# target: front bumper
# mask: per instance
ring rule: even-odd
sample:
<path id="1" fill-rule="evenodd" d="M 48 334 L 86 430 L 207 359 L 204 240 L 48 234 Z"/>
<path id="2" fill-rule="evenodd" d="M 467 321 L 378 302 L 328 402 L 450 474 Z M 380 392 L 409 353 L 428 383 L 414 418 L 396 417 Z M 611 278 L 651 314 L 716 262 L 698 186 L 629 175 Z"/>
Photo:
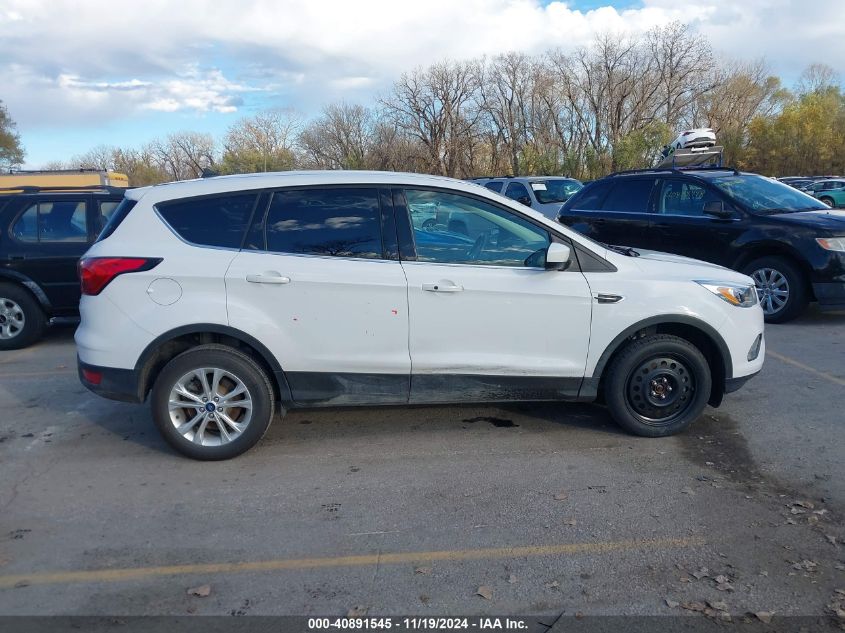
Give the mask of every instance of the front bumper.
<path id="1" fill-rule="evenodd" d="M 829 310 L 845 309 L 845 283 L 841 282 L 828 282 L 824 283 L 813 283 L 813 291 L 820 307 Z"/>
<path id="2" fill-rule="evenodd" d="M 729 378 L 725 380 L 724 393 L 726 394 L 735 392 L 744 386 L 746 382 L 758 375 L 760 373 L 759 370 L 754 373 L 736 378 Z"/>
<path id="3" fill-rule="evenodd" d="M 83 362 L 77 357 L 78 373 L 80 382 L 91 391 L 105 398 L 126 402 L 140 403 L 144 400 L 140 393 L 140 382 L 135 370 L 95 366 Z"/>

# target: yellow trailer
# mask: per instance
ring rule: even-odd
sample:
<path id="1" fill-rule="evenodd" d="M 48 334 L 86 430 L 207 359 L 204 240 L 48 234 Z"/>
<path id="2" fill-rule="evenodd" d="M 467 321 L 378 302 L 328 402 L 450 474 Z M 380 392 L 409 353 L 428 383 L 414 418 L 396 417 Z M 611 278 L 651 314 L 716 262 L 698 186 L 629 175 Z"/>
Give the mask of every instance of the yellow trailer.
<path id="1" fill-rule="evenodd" d="M 66 187 L 75 189 L 89 187 L 93 188 L 102 187 L 112 187 L 127 188 L 129 184 L 127 175 L 117 172 L 104 170 L 80 169 L 78 170 L 16 171 L 0 174 L 0 190 L 13 190 L 19 187 L 43 187 L 55 189 Z"/>

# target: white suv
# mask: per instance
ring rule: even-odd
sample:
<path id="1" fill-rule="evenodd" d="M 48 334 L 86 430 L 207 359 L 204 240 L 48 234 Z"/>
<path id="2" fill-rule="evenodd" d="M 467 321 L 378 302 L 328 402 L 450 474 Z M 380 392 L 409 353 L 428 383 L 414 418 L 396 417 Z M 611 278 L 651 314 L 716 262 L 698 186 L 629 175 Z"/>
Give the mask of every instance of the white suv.
<path id="1" fill-rule="evenodd" d="M 620 425 L 636 434 L 653 437 L 677 433 L 760 370 L 764 359 L 763 317 L 751 278 L 730 270 L 683 257 L 604 246 L 475 184 L 425 175 L 343 171 L 286 173 L 220 177 L 131 190 L 79 265 L 82 283 L 81 324 L 76 334 L 80 379 L 89 389 L 109 398 L 141 402 L 149 397 L 156 426 L 173 448 L 196 459 L 225 459 L 242 453 L 262 438 L 276 410 L 314 406 L 603 399 Z M 425 229 L 412 224 L 409 208 L 432 208 L 442 221 Z"/>

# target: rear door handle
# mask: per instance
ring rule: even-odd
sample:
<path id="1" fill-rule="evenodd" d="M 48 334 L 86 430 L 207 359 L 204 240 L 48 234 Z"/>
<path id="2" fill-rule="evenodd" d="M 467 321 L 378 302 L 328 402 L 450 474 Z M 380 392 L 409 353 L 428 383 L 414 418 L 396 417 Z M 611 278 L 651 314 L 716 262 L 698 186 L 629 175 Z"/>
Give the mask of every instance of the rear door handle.
<path id="1" fill-rule="evenodd" d="M 291 282 L 290 278 L 273 271 L 274 272 L 266 272 L 262 274 L 250 274 L 246 275 L 246 281 L 251 283 L 272 284 L 287 284 Z"/>
<path id="2" fill-rule="evenodd" d="M 436 292 L 451 293 L 463 291 L 463 286 L 447 283 L 446 284 L 440 283 L 424 283 L 421 288 L 425 291 Z"/>

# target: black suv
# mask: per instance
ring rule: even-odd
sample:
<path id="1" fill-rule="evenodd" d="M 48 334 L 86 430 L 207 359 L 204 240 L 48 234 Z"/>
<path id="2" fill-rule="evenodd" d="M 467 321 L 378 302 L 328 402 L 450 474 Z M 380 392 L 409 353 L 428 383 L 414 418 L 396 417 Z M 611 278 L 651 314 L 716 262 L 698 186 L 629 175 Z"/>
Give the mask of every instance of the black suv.
<path id="1" fill-rule="evenodd" d="M 122 200 L 125 188 L 78 189 L 70 188 L 55 189 L 32 187 L 0 190 L 0 350 L 18 349 L 31 344 L 41 337 L 48 322 L 77 320 L 80 290 L 76 263 L 93 242 L 107 220 Z"/>
<path id="2" fill-rule="evenodd" d="M 700 168 L 684 170 L 641 170 L 614 174 L 588 184 L 565 203 L 557 220 L 603 243 L 674 253 L 711 262 L 746 273 L 754 279 L 767 322 L 786 322 L 797 316 L 810 300 L 816 300 L 823 308 L 845 309 L 845 212 L 830 209 L 817 199 L 775 180 L 758 175 L 719 168 Z"/>

